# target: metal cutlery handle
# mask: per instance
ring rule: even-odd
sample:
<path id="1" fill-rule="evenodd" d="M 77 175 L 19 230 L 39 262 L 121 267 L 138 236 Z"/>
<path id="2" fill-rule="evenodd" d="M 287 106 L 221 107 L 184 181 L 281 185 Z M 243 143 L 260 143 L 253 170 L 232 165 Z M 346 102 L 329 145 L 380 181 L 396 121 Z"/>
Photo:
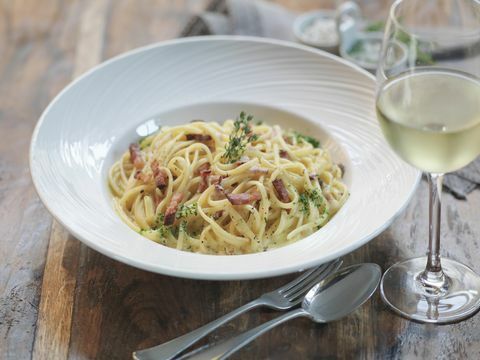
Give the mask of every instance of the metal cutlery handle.
<path id="1" fill-rule="evenodd" d="M 204 351 L 195 354 L 191 357 L 187 356 L 186 359 L 191 360 L 201 360 L 224 359 L 231 355 L 235 352 L 261 335 L 278 325 L 294 318 L 301 316 L 305 316 L 308 314 L 304 309 L 300 308 L 286 313 L 257 327 L 243 333 L 219 344 L 211 346 Z"/>
<path id="2" fill-rule="evenodd" d="M 191 332 L 160 345 L 150 348 L 134 352 L 132 357 L 136 360 L 167 360 L 171 359 L 193 344 L 219 327 L 239 315 L 253 308 L 264 305 L 264 301 L 261 299 L 256 299 L 209 323 Z"/>

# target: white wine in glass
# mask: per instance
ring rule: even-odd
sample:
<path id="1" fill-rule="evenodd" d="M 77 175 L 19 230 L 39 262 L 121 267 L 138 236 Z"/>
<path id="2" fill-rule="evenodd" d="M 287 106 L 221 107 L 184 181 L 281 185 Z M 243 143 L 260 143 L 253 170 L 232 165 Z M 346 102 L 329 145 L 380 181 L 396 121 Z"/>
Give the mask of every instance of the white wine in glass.
<path id="1" fill-rule="evenodd" d="M 385 31 L 381 57 L 377 74 L 377 91 L 376 106 L 377 116 L 383 132 L 392 149 L 404 160 L 427 174 L 430 192 L 429 221 L 429 245 L 427 256 L 406 260 L 391 266 L 384 274 L 381 285 L 381 297 L 394 310 L 407 318 L 422 322 L 437 323 L 448 323 L 458 321 L 475 313 L 480 307 L 480 276 L 468 267 L 454 260 L 440 257 L 440 235 L 442 174 L 460 169 L 480 155 L 480 0 L 398 0 L 392 5 Z M 401 62 L 395 49 L 401 42 L 406 52 Z"/>
<path id="2" fill-rule="evenodd" d="M 407 72 L 386 82 L 380 90 L 377 102 L 377 116 L 383 131 L 391 146 L 403 159 L 421 170 L 432 173 L 444 173 L 458 170 L 474 160 L 480 152 L 480 81 L 465 74 L 446 70 L 435 70 L 431 70 Z"/>

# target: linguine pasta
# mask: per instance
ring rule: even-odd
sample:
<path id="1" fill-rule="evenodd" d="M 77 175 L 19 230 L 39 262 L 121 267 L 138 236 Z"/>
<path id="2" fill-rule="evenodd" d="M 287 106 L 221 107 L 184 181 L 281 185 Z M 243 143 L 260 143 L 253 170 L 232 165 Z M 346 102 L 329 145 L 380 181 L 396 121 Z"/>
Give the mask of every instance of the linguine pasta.
<path id="1" fill-rule="evenodd" d="M 108 179 L 117 212 L 130 227 L 144 236 L 158 243 L 181 250 L 210 254 L 241 254 L 258 252 L 292 243 L 309 235 L 326 224 L 345 202 L 349 193 L 342 181 L 342 167 L 333 163 L 328 152 L 320 147 L 316 139 L 291 131 L 285 131 L 280 127 L 254 122 L 252 116 L 241 113 L 237 120 L 227 120 L 222 124 L 198 121 L 179 126 L 164 127 L 156 133 L 143 139 L 139 144 L 132 144 L 119 160 L 111 167 Z"/>

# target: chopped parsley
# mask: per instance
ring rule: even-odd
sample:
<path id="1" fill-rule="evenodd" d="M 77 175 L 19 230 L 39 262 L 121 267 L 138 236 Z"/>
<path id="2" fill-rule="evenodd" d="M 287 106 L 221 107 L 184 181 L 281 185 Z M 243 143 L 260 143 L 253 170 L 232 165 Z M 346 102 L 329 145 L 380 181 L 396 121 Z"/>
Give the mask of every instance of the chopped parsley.
<path id="1" fill-rule="evenodd" d="M 176 217 L 177 219 L 184 218 L 191 216 L 196 216 L 197 214 L 197 203 L 191 203 L 193 204 L 185 205 L 187 204 L 182 204 L 176 213 Z"/>
<path id="2" fill-rule="evenodd" d="M 171 227 L 169 226 L 164 225 L 164 215 L 160 213 L 157 217 L 155 221 L 155 226 L 151 229 L 157 231 L 158 235 L 159 233 L 160 238 L 166 238 L 166 237 L 170 231 L 171 233 Z"/>
<path id="3" fill-rule="evenodd" d="M 294 135 L 296 139 L 297 142 L 304 142 L 309 143 L 315 148 L 319 148 L 320 146 L 320 142 L 316 139 L 310 136 L 304 135 L 297 132 L 295 132 Z"/>
<path id="4" fill-rule="evenodd" d="M 307 191 L 299 195 L 299 199 L 300 209 L 305 215 L 309 215 L 310 213 L 310 203 L 312 203 L 315 207 L 319 208 L 323 206 L 324 206 L 324 200 L 323 196 L 319 190 L 318 189 L 314 189 L 310 191 Z M 326 205 L 324 208 L 324 213 L 326 210 Z"/>
<path id="5" fill-rule="evenodd" d="M 234 130 L 230 135 L 228 144 L 227 144 L 223 158 L 232 163 L 240 159 L 246 149 L 247 144 L 252 142 L 258 139 L 257 135 L 252 133 L 250 124 L 253 119 L 253 115 L 248 115 L 242 111 L 239 116 L 234 123 Z"/>
<path id="6" fill-rule="evenodd" d="M 185 232 L 185 234 L 187 229 L 187 225 L 186 221 L 182 221 L 179 226 L 179 232 Z"/>
<path id="7" fill-rule="evenodd" d="M 313 190 L 308 192 L 309 197 L 312 202 L 316 207 L 320 207 L 324 204 L 324 200 L 323 196 L 319 191 L 318 189 L 313 189 Z"/>
<path id="8" fill-rule="evenodd" d="M 310 204 L 309 200 L 308 193 L 303 193 L 299 195 L 299 202 L 301 207 L 301 211 L 306 215 L 309 215 L 310 213 Z"/>

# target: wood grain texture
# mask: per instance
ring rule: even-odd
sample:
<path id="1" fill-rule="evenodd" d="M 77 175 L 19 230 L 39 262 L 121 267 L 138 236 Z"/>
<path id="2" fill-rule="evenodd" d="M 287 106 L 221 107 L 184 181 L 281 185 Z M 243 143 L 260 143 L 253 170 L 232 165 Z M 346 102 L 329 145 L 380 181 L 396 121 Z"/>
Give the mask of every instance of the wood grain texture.
<path id="1" fill-rule="evenodd" d="M 72 40 L 76 33 L 75 15 L 79 7 L 79 1 L 72 0 L 66 7 L 62 1 L 15 1 L 1 0 L 0 5 L 0 132 L 2 139 L 0 143 L 0 349 L 0 357 L 10 359 L 29 359 L 32 350 L 39 297 L 51 222 L 51 218 L 44 208 L 34 191 L 28 169 L 28 150 L 31 133 L 41 112 L 52 98 L 71 78 L 74 49 Z"/>
<path id="2" fill-rule="evenodd" d="M 79 259 L 80 243 L 70 235 L 58 222 L 54 221 L 52 227 L 47 255 L 41 295 L 33 353 L 33 358 L 41 360 L 66 358 L 69 350 L 73 308 Z M 107 6 L 108 0 L 87 1 L 80 18 L 79 33 L 75 51 L 75 63 L 73 73 L 74 78 L 100 62 L 101 58 Z"/>
<path id="3" fill-rule="evenodd" d="M 41 360 L 46 359 L 63 359 L 67 357 L 70 340 L 74 296 L 78 266 L 78 254 L 80 247 L 79 242 L 74 239 L 69 240 L 70 234 L 55 220 L 52 227 L 42 286 L 41 298 L 39 307 L 36 334 L 33 351 L 33 358 Z"/>
<path id="4" fill-rule="evenodd" d="M 262 294 L 283 284 L 295 275 L 263 280 L 221 282 L 186 280 L 148 273 L 112 260 L 82 245 L 51 219 L 34 192 L 28 172 L 28 146 L 33 127 L 42 110 L 58 91 L 72 79 L 101 61 L 133 48 L 177 36 L 193 14 L 205 8 L 209 0 L 70 0 L 16 1 L 0 0 L 0 134 L 8 134 L 0 145 L 0 359 L 29 359 L 32 355 L 37 359 L 129 359 L 133 350 L 154 345 L 194 329 Z M 480 319 L 478 315 L 458 324 L 442 326 L 423 325 L 407 321 L 391 313 L 376 294 L 367 304 L 347 318 L 329 325 L 316 325 L 305 319 L 294 320 L 263 336 L 233 357 L 240 359 L 480 359 Z M 378 263 L 385 269 L 396 261 L 425 253 L 427 241 L 427 187 L 423 181 L 411 204 L 386 232 L 345 258 L 347 263 L 370 261 Z M 480 273 L 477 257 L 480 253 L 480 224 L 478 217 L 480 194 L 478 190 L 469 196 L 468 202 L 457 201 L 451 195 L 445 195 L 443 219 L 442 254 L 466 263 Z M 260 309 L 243 316 L 220 329 L 203 342 L 215 342 L 273 318 L 278 312 Z M 275 0 L 297 11 L 309 10 L 322 5 L 332 8 L 334 0 Z M 362 4 L 375 15 L 376 11 L 372 1 L 364 0 Z"/>

